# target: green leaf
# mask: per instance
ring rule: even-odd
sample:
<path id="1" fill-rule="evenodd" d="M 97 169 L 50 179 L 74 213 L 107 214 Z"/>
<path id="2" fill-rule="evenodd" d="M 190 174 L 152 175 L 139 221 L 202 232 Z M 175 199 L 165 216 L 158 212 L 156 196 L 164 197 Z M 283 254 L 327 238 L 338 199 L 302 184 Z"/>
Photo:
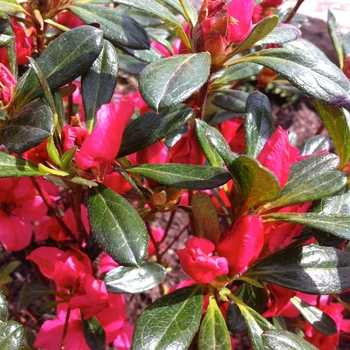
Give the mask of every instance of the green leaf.
<path id="1" fill-rule="evenodd" d="M 92 65 L 82 76 L 81 82 L 82 96 L 85 114 L 85 122 L 87 130 L 88 130 L 90 134 L 96 122 L 96 114 L 101 105 L 109 103 L 112 97 L 117 83 L 118 67 L 118 56 L 114 47 L 109 41 L 104 40 L 103 48 L 98 58 L 94 61 Z"/>
<path id="2" fill-rule="evenodd" d="M 264 222 L 287 222 L 295 224 L 299 224 L 322 231 L 330 233 L 338 237 L 350 240 L 350 215 L 328 215 L 309 213 L 295 214 L 297 213 L 278 213 L 276 214 L 268 214 L 262 215 Z"/>
<path id="3" fill-rule="evenodd" d="M 299 336 L 291 332 L 283 330 L 269 330 L 264 332 L 261 336 L 263 340 L 264 345 L 264 349 L 269 350 L 317 350 L 317 348 Z"/>
<path id="4" fill-rule="evenodd" d="M 82 327 L 84 335 L 85 340 L 90 349 L 97 350 L 101 350 L 105 349 L 106 343 L 106 333 L 103 327 L 96 317 L 92 317 L 92 318 L 85 320 L 84 318 L 82 321 Z"/>
<path id="5" fill-rule="evenodd" d="M 24 284 L 19 294 L 19 309 L 27 308 L 31 303 L 37 299 L 50 294 L 54 294 L 56 292 L 53 290 L 49 289 L 43 285 L 39 285 L 27 283 L 25 284 Z"/>
<path id="6" fill-rule="evenodd" d="M 346 173 L 338 171 L 331 171 L 320 175 L 316 174 L 315 173 L 315 177 L 307 181 L 303 181 L 301 184 L 297 185 L 293 188 L 290 188 L 289 192 L 282 195 L 273 203 L 267 207 L 269 209 L 287 206 L 298 203 L 302 203 L 316 200 L 331 195 L 340 190 L 346 185 L 348 178 Z"/>
<path id="7" fill-rule="evenodd" d="M 209 304 L 202 322 L 199 334 L 198 343 L 198 350 L 231 350 L 231 342 L 229 333 L 226 326 L 225 321 L 221 312 L 218 306 L 214 297 L 210 295 L 209 300 Z"/>
<path id="8" fill-rule="evenodd" d="M 0 325 L 1 323 L 1 322 L 5 322 L 8 320 L 9 314 L 8 309 L 8 305 L 5 297 L 1 291 L 0 294 Z"/>
<path id="9" fill-rule="evenodd" d="M 37 164 L 31 162 L 19 157 L 13 156 L 3 152 L 0 152 L 0 178 L 13 177 L 36 176 L 40 176 L 42 175 L 38 170 Z"/>
<path id="10" fill-rule="evenodd" d="M 244 199 L 245 201 L 244 208 L 249 209 L 262 202 L 269 202 L 275 199 L 279 194 L 280 189 L 278 181 L 272 172 L 266 168 L 262 166 L 259 162 L 254 159 L 244 155 L 242 155 L 233 161 L 230 167 L 230 171 L 237 180 L 243 191 Z"/>
<path id="11" fill-rule="evenodd" d="M 244 113 L 245 111 L 248 94 L 247 92 L 236 90 L 219 90 L 214 96 L 212 102 L 214 105 L 226 110 L 236 113 Z"/>
<path id="12" fill-rule="evenodd" d="M 81 185 L 86 186 L 90 188 L 93 187 L 97 187 L 98 185 L 98 183 L 92 181 L 76 176 L 77 177 L 73 177 L 71 180 L 72 183 Z"/>
<path id="13" fill-rule="evenodd" d="M 92 23 L 96 22 L 100 24 L 100 29 L 103 30 L 103 36 L 115 46 L 122 46 L 134 49 L 149 49 L 150 45 L 149 37 L 144 29 L 133 19 L 118 9 L 87 4 L 76 3 L 72 6 L 66 8 L 86 23 Z"/>
<path id="14" fill-rule="evenodd" d="M 22 344 L 24 331 L 23 327 L 20 323 L 13 321 L 8 321 L 8 322 L 1 324 L 0 325 L 0 350 L 18 350 Z"/>
<path id="15" fill-rule="evenodd" d="M 126 267 L 120 266 L 108 272 L 103 279 L 106 284 L 108 292 L 116 294 L 120 294 L 129 293 L 133 294 L 142 293 L 153 288 L 161 283 L 166 276 L 166 271 L 164 267 L 158 264 L 154 263 L 142 262 L 140 267 Z"/>
<path id="16" fill-rule="evenodd" d="M 136 1 L 132 0 L 114 0 L 114 2 L 122 4 L 133 7 L 137 9 L 145 12 L 160 19 L 173 28 L 174 28 L 184 42 L 186 46 L 190 46 L 187 36 L 182 27 L 182 25 L 177 19 L 166 7 L 159 3 L 155 0 L 140 0 Z"/>
<path id="17" fill-rule="evenodd" d="M 177 290 L 159 299 L 147 307 L 138 320 L 134 333 L 132 343 L 131 350 L 147 349 L 148 350 L 159 350 L 170 349 L 176 346 L 176 350 L 187 350 L 194 336 L 198 329 L 201 319 L 203 298 L 201 286 L 195 285 Z"/>
<path id="18" fill-rule="evenodd" d="M 300 30 L 296 27 L 292 25 L 284 23 L 279 23 L 274 29 L 271 33 L 261 40 L 255 43 L 255 45 L 262 45 L 281 44 L 298 39 L 301 35 L 302 34 Z"/>
<path id="19" fill-rule="evenodd" d="M 39 101 L 34 101 L 24 107 L 12 117 L 6 127 L 1 132 L 1 138 L 4 145 L 11 151 L 17 153 L 22 153 L 38 145 L 51 135 L 54 124 L 52 111 L 47 105 L 42 103 Z"/>
<path id="20" fill-rule="evenodd" d="M 220 231 L 218 215 L 214 204 L 208 194 L 202 192 L 198 192 L 193 195 L 191 202 L 192 211 L 194 219 L 196 230 L 196 237 L 203 237 L 211 241 L 216 245 L 219 241 L 220 235 Z"/>
<path id="21" fill-rule="evenodd" d="M 346 107 L 350 107 L 349 82 L 345 75 L 332 63 L 328 59 L 314 55 L 306 51 L 294 47 L 293 50 L 284 48 L 264 50 L 252 53 L 245 56 L 244 61 L 260 64 L 271 69 L 309 96 L 321 102 Z M 240 64 L 243 58 L 233 62 Z"/>
<path id="22" fill-rule="evenodd" d="M 329 152 L 330 146 L 330 142 L 329 138 L 321 135 L 316 135 L 311 137 L 304 142 L 300 148 L 300 155 L 311 155 L 318 152 L 324 150 L 328 150 Z"/>
<path id="23" fill-rule="evenodd" d="M 322 294 L 340 293 L 350 288 L 350 255 L 338 249 L 329 247 L 323 247 L 315 245 L 308 245 L 289 249 L 285 249 L 271 255 L 247 271 L 244 275 L 251 278 L 279 285 L 286 288 L 295 290 L 309 294 Z"/>
<path id="24" fill-rule="evenodd" d="M 179 55 L 173 57 L 162 59 L 156 62 L 150 63 L 142 72 L 140 76 L 140 91 L 146 103 L 155 110 L 172 107 L 184 101 L 202 86 L 207 80 L 209 76 L 211 61 L 209 52 L 202 52 L 204 53 Z"/>
<path id="25" fill-rule="evenodd" d="M 119 64 L 119 68 L 120 70 L 130 74 L 139 75 L 142 71 L 147 65 L 147 63 L 143 62 L 136 58 L 125 54 L 119 54 L 118 56 Z"/>
<path id="26" fill-rule="evenodd" d="M 335 106 L 332 106 L 315 101 L 316 110 L 320 117 L 324 125 L 327 129 L 334 143 L 335 148 L 338 155 L 340 159 L 340 163 L 339 168 L 342 169 L 347 163 L 349 159 L 350 155 L 350 116 L 347 111 Z"/>
<path id="27" fill-rule="evenodd" d="M 61 301 L 49 301 L 47 302 L 43 302 L 38 305 L 35 309 L 35 313 L 40 316 L 42 316 L 48 313 L 61 303 L 63 302 Z"/>
<path id="28" fill-rule="evenodd" d="M 272 117 L 270 104 L 268 98 L 264 95 L 258 92 L 252 92 L 247 99 L 246 108 L 245 121 L 244 125 L 245 129 L 246 141 L 247 155 L 256 158 L 259 154 L 268 139 L 269 139 L 273 132 L 273 121 Z"/>
<path id="29" fill-rule="evenodd" d="M 50 158 L 55 164 L 60 166 L 61 164 L 60 156 L 58 151 L 55 145 L 54 140 L 52 135 L 50 135 L 48 139 L 47 146 L 47 151 Z"/>
<path id="30" fill-rule="evenodd" d="M 273 16 L 265 18 L 255 25 L 247 38 L 231 53 L 230 53 L 229 57 L 232 57 L 241 52 L 251 48 L 255 44 L 264 38 L 274 30 L 277 25 L 279 21 L 278 16 L 273 15 Z"/>
<path id="31" fill-rule="evenodd" d="M 344 59 L 342 44 L 342 39 L 337 25 L 336 20 L 333 14 L 329 9 L 328 11 L 328 15 L 327 22 L 328 30 L 331 40 L 336 52 L 339 61 L 339 65 L 342 70 Z"/>
<path id="32" fill-rule="evenodd" d="M 180 14 L 184 17 L 190 26 L 190 27 L 194 27 L 198 20 L 198 15 L 197 11 L 189 0 L 163 0 L 164 3 L 171 7 Z M 182 5 L 182 4 L 184 4 L 184 9 Z"/>
<path id="33" fill-rule="evenodd" d="M 232 178 L 227 171 L 221 168 L 208 166 L 203 166 L 183 164 L 144 164 L 142 165 L 125 167 L 125 171 L 139 174 L 165 185 L 192 190 L 201 190 L 215 188 L 224 184 Z"/>
<path id="34" fill-rule="evenodd" d="M 100 30 L 91 26 L 80 26 L 62 34 L 56 39 L 51 42 L 38 59 L 37 63 L 52 90 L 56 90 L 80 76 L 89 68 L 101 52 L 103 44 L 103 32 Z M 34 99 L 42 95 L 42 91 L 36 78 L 33 70 L 31 68 L 20 80 L 17 85 L 15 92 L 15 100 L 17 109 L 23 106 Z"/>
<path id="35" fill-rule="evenodd" d="M 99 187 L 93 187 L 89 189 L 88 206 L 88 214 L 92 232 L 97 241 L 108 254 L 117 262 L 122 265 L 131 266 L 139 266 L 147 252 L 148 238 L 145 226 L 137 211 L 120 195 L 104 186 L 99 184 Z"/>
<path id="36" fill-rule="evenodd" d="M 22 12 L 26 12 L 22 6 L 21 7 L 17 0 L 0 0 L 0 4 L 1 12 L 9 13 Z"/>
<path id="37" fill-rule="evenodd" d="M 129 124 L 124 131 L 121 145 L 117 158 L 122 157 L 126 155 L 131 154 L 149 146 L 160 140 L 161 140 L 181 127 L 192 117 L 193 109 L 186 105 L 179 105 L 168 111 L 161 112 L 158 114 L 153 111 L 149 111 Z"/>
<path id="38" fill-rule="evenodd" d="M 8 59 L 11 72 L 17 81 L 18 75 L 18 70 L 16 54 L 16 49 L 15 36 L 12 24 L 11 18 L 5 13 L 0 14 L 0 47 L 6 46 Z"/>
<path id="39" fill-rule="evenodd" d="M 329 316 L 316 307 L 309 304 L 299 298 L 295 296 L 290 299 L 291 302 L 301 314 L 312 326 L 316 330 L 321 333 L 329 336 L 337 333 L 337 326 L 334 320 Z"/>
<path id="40" fill-rule="evenodd" d="M 197 139 L 201 147 L 203 153 L 208 161 L 208 163 L 212 166 L 222 167 L 223 163 L 222 164 L 222 159 L 218 152 L 217 152 L 215 148 L 206 136 L 207 131 L 209 131 L 214 128 L 210 126 L 205 122 L 201 120 L 197 119 L 196 122 L 195 131 Z"/>

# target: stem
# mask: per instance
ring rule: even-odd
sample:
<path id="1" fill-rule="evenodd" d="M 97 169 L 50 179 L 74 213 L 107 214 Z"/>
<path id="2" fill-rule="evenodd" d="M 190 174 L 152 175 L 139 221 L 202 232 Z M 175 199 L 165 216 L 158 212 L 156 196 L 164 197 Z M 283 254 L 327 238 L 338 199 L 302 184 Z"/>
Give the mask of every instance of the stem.
<path id="1" fill-rule="evenodd" d="M 155 248 L 156 254 L 157 263 L 161 264 L 161 259 L 159 255 L 158 243 L 155 239 L 152 234 L 152 230 L 150 226 L 149 222 L 145 222 L 146 228 L 147 228 L 148 234 Z"/>
<path id="2" fill-rule="evenodd" d="M 69 321 L 71 309 L 67 308 L 67 312 L 65 320 L 63 332 L 62 337 L 61 343 L 60 350 L 64 350 L 65 348 L 65 342 L 67 334 Z"/>
<path id="3" fill-rule="evenodd" d="M 185 15 L 187 21 L 190 26 L 190 27 L 194 27 L 194 23 L 192 21 L 186 6 L 185 5 L 183 1 L 184 0 L 179 0 L 180 3 Z"/>
<path id="4" fill-rule="evenodd" d="M 196 111 L 196 118 L 201 119 L 201 120 L 204 118 L 205 106 L 206 101 L 208 93 L 209 87 L 209 83 L 211 76 L 212 75 L 210 75 L 207 81 L 201 88 L 199 94 L 197 106 Z"/>
<path id="5" fill-rule="evenodd" d="M 172 211 L 170 215 L 168 222 L 167 220 L 167 225 L 164 231 L 164 235 L 161 241 L 160 242 L 160 243 L 164 243 L 163 242 L 167 236 L 170 228 L 173 222 L 174 217 L 176 213 L 176 211 Z"/>
<path id="6" fill-rule="evenodd" d="M 298 0 L 292 11 L 290 13 L 285 21 L 285 23 L 289 23 L 292 19 L 298 10 L 301 5 L 304 1 L 305 0 Z"/>

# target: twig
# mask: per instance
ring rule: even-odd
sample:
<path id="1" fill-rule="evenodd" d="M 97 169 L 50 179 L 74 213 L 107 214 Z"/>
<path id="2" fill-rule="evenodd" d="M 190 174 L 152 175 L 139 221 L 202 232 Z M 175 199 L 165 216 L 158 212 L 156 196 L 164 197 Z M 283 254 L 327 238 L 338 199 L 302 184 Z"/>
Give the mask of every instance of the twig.
<path id="1" fill-rule="evenodd" d="M 292 11 L 290 13 L 285 21 L 285 23 L 289 23 L 292 19 L 298 10 L 301 5 L 304 1 L 305 0 L 298 0 Z"/>

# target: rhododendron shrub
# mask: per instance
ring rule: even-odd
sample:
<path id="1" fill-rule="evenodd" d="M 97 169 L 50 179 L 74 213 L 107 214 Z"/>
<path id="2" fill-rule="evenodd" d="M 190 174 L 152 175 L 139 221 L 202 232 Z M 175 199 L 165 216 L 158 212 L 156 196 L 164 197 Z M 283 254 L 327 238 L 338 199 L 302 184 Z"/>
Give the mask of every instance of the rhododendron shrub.
<path id="1" fill-rule="evenodd" d="M 311 43 L 302 38 L 300 23 L 294 16 L 301 0 L 289 12 L 279 11 L 281 0 L 203 0 L 197 12 L 189 0 L 43 1 L 11 1 L 1 2 L 0 34 L 0 243 L 11 259 L 0 270 L 0 349 L 38 348 L 47 350 L 160 349 L 233 349 L 241 347 L 241 334 L 248 333 L 252 349 L 328 349 L 339 346 L 342 336 L 350 331 L 347 311 L 350 269 L 349 241 L 350 209 L 349 183 L 350 129 L 349 36 L 340 36 L 333 14 L 329 13 L 329 32 L 339 58 L 339 69 Z M 295 138 L 274 122 L 268 97 L 263 92 L 264 85 L 276 86 L 281 79 L 312 100 L 329 138 L 317 134 L 296 147 Z M 24 269 L 21 292 L 14 289 L 11 274 L 16 268 Z M 154 301 L 147 306 L 139 304 L 140 298 Z M 6 297 L 12 302 L 8 313 Z"/>

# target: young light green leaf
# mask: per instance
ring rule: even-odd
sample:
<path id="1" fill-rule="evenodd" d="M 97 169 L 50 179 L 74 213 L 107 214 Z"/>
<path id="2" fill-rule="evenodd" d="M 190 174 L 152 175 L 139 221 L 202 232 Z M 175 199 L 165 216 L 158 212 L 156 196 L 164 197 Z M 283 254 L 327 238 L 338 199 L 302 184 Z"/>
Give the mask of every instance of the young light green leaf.
<path id="1" fill-rule="evenodd" d="M 121 46 L 139 50 L 144 49 L 149 49 L 150 45 L 150 41 L 146 31 L 143 28 L 139 23 L 121 11 L 115 8 L 103 7 L 99 5 L 95 5 L 79 3 L 75 3 L 75 5 L 66 8 L 86 23 L 90 23 L 95 22 L 99 23 L 101 30 L 103 30 L 103 37 L 116 46 Z"/>
<path id="2" fill-rule="evenodd" d="M 22 6 L 21 7 L 17 0 L 0 0 L 0 4 L 1 12 L 7 13 L 26 12 Z"/>
<path id="3" fill-rule="evenodd" d="M 82 327 L 85 340 L 90 349 L 97 350 L 101 350 L 105 349 L 106 343 L 106 334 L 105 330 L 101 324 L 96 317 L 92 317 L 92 318 L 86 320 L 82 318 Z"/>
<path id="4" fill-rule="evenodd" d="M 329 247 L 323 247 L 315 245 L 299 246 L 292 249 L 285 249 L 271 255 L 250 269 L 244 274 L 248 277 L 275 284 L 286 288 L 295 290 L 309 294 L 324 294 L 339 293 L 350 288 L 350 255 L 338 249 Z"/>
<path id="5" fill-rule="evenodd" d="M 339 62 L 339 66 L 341 70 L 343 68 L 344 58 L 343 50 L 342 45 L 342 40 L 341 35 L 338 28 L 335 16 L 334 15 L 330 10 L 328 10 L 328 14 L 327 23 L 328 30 L 331 40 L 336 52 Z"/>
<path id="6" fill-rule="evenodd" d="M 198 14 L 196 10 L 192 4 L 189 0 L 163 0 L 163 2 L 171 7 L 180 14 L 181 14 L 191 27 L 194 27 L 198 20 Z"/>
<path id="7" fill-rule="evenodd" d="M 54 124 L 54 117 L 51 109 L 45 104 L 39 101 L 34 101 L 24 107 L 12 117 L 7 125 L 1 132 L 1 138 L 4 145 L 11 151 L 20 154 L 38 145 L 51 135 Z"/>
<path id="8" fill-rule="evenodd" d="M 147 307 L 138 320 L 134 333 L 132 341 L 131 350 L 147 349 L 148 350 L 158 350 L 171 349 L 176 343 L 176 350 L 187 350 L 199 326 L 201 318 L 203 298 L 201 286 L 196 285 L 179 289 L 159 299 Z"/>
<path id="9" fill-rule="evenodd" d="M 231 342 L 229 333 L 222 314 L 218 306 L 214 297 L 210 295 L 209 300 L 209 304 L 200 328 L 198 342 L 198 350 L 231 350 Z"/>
<path id="10" fill-rule="evenodd" d="M 103 279 L 106 284 L 109 293 L 120 294 L 129 293 L 133 294 L 142 293 L 153 288 L 161 283 L 166 276 L 166 271 L 164 267 L 158 264 L 154 263 L 142 262 L 140 267 L 128 267 L 120 266 L 108 272 Z"/>
<path id="11" fill-rule="evenodd" d="M 215 188 L 224 184 L 231 179 L 230 173 L 221 168 L 209 166 L 203 166 L 183 164 L 175 164 L 171 163 L 169 164 L 145 164 L 134 166 L 125 167 L 124 169 L 128 172 L 139 174 L 159 182 L 165 185 L 186 189 L 195 190 L 201 190 Z"/>
<path id="12" fill-rule="evenodd" d="M 47 146 L 47 151 L 50 158 L 56 165 L 60 166 L 61 164 L 60 156 L 58 151 L 55 145 L 54 140 L 52 135 L 50 135 L 48 139 Z"/>
<path id="13" fill-rule="evenodd" d="M 42 174 L 40 173 L 36 164 L 19 157 L 13 156 L 3 152 L 0 152 L 0 178 L 13 177 L 36 176 L 41 176 Z"/>
<path id="14" fill-rule="evenodd" d="M 209 76 L 211 62 L 209 53 L 203 52 L 204 53 L 179 55 L 173 57 L 162 59 L 156 62 L 150 63 L 142 72 L 140 76 L 140 91 L 146 103 L 156 111 L 165 108 L 170 108 L 182 102 L 192 95 L 196 91 L 206 82 Z"/>
<path id="15" fill-rule="evenodd" d="M 307 95 L 321 102 L 342 107 L 350 107 L 350 97 L 349 93 L 350 89 L 349 81 L 339 68 L 337 67 L 327 59 L 297 48 L 292 49 L 281 48 L 276 49 L 269 49 L 256 52 L 244 56 L 244 61 L 260 64 L 271 69 L 287 80 L 302 91 Z M 243 58 L 232 62 L 231 64 L 241 63 Z"/>
<path id="16" fill-rule="evenodd" d="M 44 75 L 51 90 L 56 90 L 80 76 L 85 70 L 89 68 L 101 52 L 103 44 L 103 32 L 100 30 L 91 26 L 80 26 L 62 34 L 55 40 L 53 40 L 43 52 L 37 62 L 38 66 Z M 42 95 L 42 91 L 36 78 L 33 70 L 31 69 L 19 79 L 15 92 L 15 98 L 16 108 L 18 109 L 34 99 Z"/>
<path id="17" fill-rule="evenodd" d="M 214 204 L 208 194 L 202 192 L 198 192 L 193 195 L 191 202 L 192 211 L 195 223 L 196 229 L 196 237 L 203 237 L 211 241 L 216 245 L 219 241 L 220 235 L 220 231 L 218 215 Z"/>
<path id="18" fill-rule="evenodd" d="M 0 349 L 3 350 L 8 349 L 15 350 L 19 350 L 23 341 L 23 337 L 24 331 L 23 327 L 20 323 L 13 321 L 9 321 L 4 323 L 0 324 Z"/>
<path id="19" fill-rule="evenodd" d="M 84 106 L 86 128 L 90 134 L 96 123 L 96 114 L 101 105 L 109 103 L 112 97 L 117 83 L 118 67 L 118 56 L 114 47 L 109 41 L 104 40 L 103 48 L 100 54 L 89 69 L 82 75 L 81 82 L 82 97 Z"/>
<path id="20" fill-rule="evenodd" d="M 153 111 L 149 111 L 129 124 L 124 131 L 121 145 L 117 158 L 136 152 L 161 140 L 184 125 L 192 116 L 193 112 L 193 109 L 186 105 L 179 105 L 167 111 L 157 113 Z"/>
<path id="21" fill-rule="evenodd" d="M 299 298 L 295 296 L 290 299 L 290 301 L 307 321 L 312 325 L 314 329 L 323 334 L 328 335 L 333 335 L 337 333 L 337 326 L 334 320 L 329 316 L 318 308 L 307 303 Z"/>
<path id="22" fill-rule="evenodd" d="M 316 110 L 321 118 L 324 125 L 327 129 L 334 143 L 335 148 L 340 160 L 339 168 L 342 169 L 347 163 L 350 157 L 350 114 L 345 110 L 335 106 L 331 106 L 317 101 L 315 101 Z"/>
<path id="23" fill-rule="evenodd" d="M 317 350 L 318 348 L 308 342 L 304 339 L 297 335 L 291 332 L 283 330 L 279 330 L 268 330 L 264 332 L 261 336 L 263 340 L 264 349 L 269 350 L 298 350 L 302 349 L 305 350 Z"/>
<path id="24" fill-rule="evenodd" d="M 268 98 L 264 95 L 258 92 L 252 92 L 249 96 L 246 102 L 246 110 L 244 127 L 245 128 L 247 155 L 256 158 L 259 154 L 268 139 L 269 139 L 273 132 L 273 121 L 272 117 L 270 104 Z"/>
<path id="25" fill-rule="evenodd" d="M 108 254 L 117 262 L 122 265 L 129 266 L 139 266 L 147 253 L 148 239 L 147 232 L 144 223 L 135 209 L 120 195 L 104 186 L 99 184 L 99 187 L 93 187 L 89 189 L 88 206 L 88 214 L 92 232 L 97 241 Z"/>

